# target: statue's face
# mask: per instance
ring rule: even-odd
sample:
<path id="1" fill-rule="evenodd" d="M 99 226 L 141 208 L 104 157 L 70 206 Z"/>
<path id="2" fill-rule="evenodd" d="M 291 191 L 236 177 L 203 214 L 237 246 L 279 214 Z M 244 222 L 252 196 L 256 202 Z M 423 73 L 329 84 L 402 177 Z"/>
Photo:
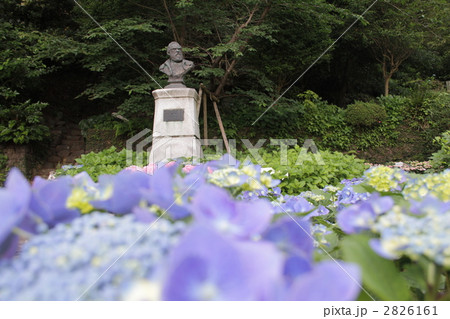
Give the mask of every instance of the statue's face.
<path id="1" fill-rule="evenodd" d="M 183 61 L 184 58 L 181 46 L 174 46 L 170 48 L 169 49 L 169 55 L 171 60 L 175 62 L 179 62 Z"/>

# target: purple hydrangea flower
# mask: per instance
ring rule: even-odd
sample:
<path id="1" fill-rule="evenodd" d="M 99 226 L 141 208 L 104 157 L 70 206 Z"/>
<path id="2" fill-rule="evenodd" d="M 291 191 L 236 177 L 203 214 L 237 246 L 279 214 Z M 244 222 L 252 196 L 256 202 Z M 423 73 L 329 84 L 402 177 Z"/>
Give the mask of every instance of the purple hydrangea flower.
<path id="1" fill-rule="evenodd" d="M 109 193 L 106 199 L 91 201 L 91 205 L 98 209 L 102 209 L 117 214 L 126 214 L 131 213 L 133 207 L 137 205 L 142 198 L 141 191 L 148 189 L 151 177 L 151 176 L 145 173 L 137 171 L 136 172 L 124 170 L 115 175 L 101 175 L 99 178 L 98 189 L 104 194 Z M 158 172 L 162 170 L 161 168 Z"/>
<path id="2" fill-rule="evenodd" d="M 345 179 L 341 181 L 341 184 L 343 184 L 347 186 L 354 185 L 356 185 L 361 184 L 364 180 L 364 178 L 354 178 L 352 179 Z"/>
<path id="3" fill-rule="evenodd" d="M 287 300 L 316 301 L 346 301 L 355 300 L 359 294 L 361 286 L 361 276 L 359 268 L 355 265 L 336 261 L 324 261 L 315 266 L 312 271 L 304 273 L 296 278 L 290 288 L 287 294 Z"/>
<path id="4" fill-rule="evenodd" d="M 293 255 L 300 256 L 308 261 L 312 261 L 313 251 L 314 251 L 313 240 L 310 234 L 310 224 L 307 222 L 297 218 L 293 220 L 289 215 L 281 218 L 271 225 L 263 235 L 264 239 L 272 242 L 282 251 L 289 255 Z"/>
<path id="5" fill-rule="evenodd" d="M 393 207 L 394 203 L 393 199 L 390 197 L 381 197 L 377 194 L 373 194 L 371 198 L 365 201 L 345 208 L 337 214 L 337 222 L 340 228 L 345 232 L 349 234 L 358 233 L 365 230 L 369 230 L 378 216 L 389 211 Z"/>
<path id="6" fill-rule="evenodd" d="M 273 215 L 271 205 L 263 199 L 259 199 L 248 202 L 243 201 L 235 202 L 229 193 L 225 190 L 216 186 L 206 184 L 199 188 L 194 197 L 190 206 L 191 211 L 197 222 L 208 225 L 223 233 L 236 238 L 250 238 L 263 232 L 269 225 Z"/>
<path id="7" fill-rule="evenodd" d="M 363 202 L 363 203 L 344 208 L 337 216 L 337 223 L 342 230 L 347 234 L 358 233 L 365 230 L 369 230 L 372 223 L 375 221 L 376 215 L 371 205 L 367 202 Z"/>
<path id="8" fill-rule="evenodd" d="M 150 224 L 154 222 L 158 217 L 155 213 L 151 211 L 146 207 L 141 207 L 137 206 L 132 209 L 132 213 L 137 221 L 144 223 Z"/>
<path id="9" fill-rule="evenodd" d="M 411 200 L 411 204 L 410 211 L 414 214 L 418 215 L 431 214 L 442 214 L 450 211 L 450 202 L 444 202 L 431 195 L 427 195 L 422 201 L 417 201 Z"/>
<path id="10" fill-rule="evenodd" d="M 329 209 L 328 209 L 322 205 L 319 206 L 319 207 L 310 213 L 303 217 L 304 220 L 308 220 L 312 218 L 313 217 L 326 215 L 330 212 Z"/>
<path id="11" fill-rule="evenodd" d="M 386 251 L 382 246 L 381 240 L 379 239 L 370 239 L 369 242 L 370 247 L 380 256 L 386 259 L 390 259 L 391 260 L 396 259 L 399 257 L 398 256 Z"/>
<path id="12" fill-rule="evenodd" d="M 284 202 L 282 203 L 275 202 L 274 206 L 276 214 L 277 213 L 301 213 L 308 212 L 315 208 L 315 206 L 313 205 L 308 201 L 304 198 L 300 196 L 295 196 L 285 195 L 283 198 Z"/>
<path id="13" fill-rule="evenodd" d="M 195 179 L 192 185 L 185 185 L 186 189 L 178 189 L 175 192 L 174 177 L 177 169 L 176 165 L 169 167 L 163 167 L 157 170 L 150 178 L 150 188 L 141 191 L 141 196 L 150 204 L 154 204 L 160 207 L 164 211 L 165 211 L 174 219 L 181 219 L 190 215 L 189 211 L 186 207 L 186 196 L 182 194 L 190 188 L 196 188 Z M 194 175 L 189 174 L 187 178 L 193 178 Z"/>
<path id="14" fill-rule="evenodd" d="M 282 268 L 282 257 L 272 244 L 264 243 L 256 243 L 235 241 L 223 236 L 211 228 L 200 225 L 196 225 L 180 241 L 179 245 L 175 247 L 169 259 L 168 270 L 163 290 L 163 299 L 168 300 L 254 300 L 269 299 L 274 286 L 279 282 Z"/>
<path id="15" fill-rule="evenodd" d="M 9 173 L 5 183 L 5 188 L 0 189 L 0 259 L 13 257 L 17 250 L 19 242 L 19 237 L 12 232 L 15 227 L 29 232 L 34 232 L 34 224 L 29 219 L 29 211 L 28 209 L 31 197 L 31 189 L 29 184 L 18 168 L 12 168 Z"/>
<path id="16" fill-rule="evenodd" d="M 30 205 L 30 209 L 33 213 L 42 218 L 45 223 L 50 227 L 54 227 L 57 223 L 67 223 L 80 216 L 79 210 L 73 209 L 66 208 L 66 203 L 67 199 L 70 195 L 72 187 L 72 178 L 68 176 L 64 176 L 54 180 L 45 180 L 39 177 L 36 177 L 33 183 L 31 200 Z"/>

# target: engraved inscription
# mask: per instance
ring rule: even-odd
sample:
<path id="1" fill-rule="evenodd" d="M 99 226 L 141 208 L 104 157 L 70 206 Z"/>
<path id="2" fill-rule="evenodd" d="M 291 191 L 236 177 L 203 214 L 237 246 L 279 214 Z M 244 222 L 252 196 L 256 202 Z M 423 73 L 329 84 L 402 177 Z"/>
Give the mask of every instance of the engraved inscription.
<path id="1" fill-rule="evenodd" d="M 163 119 L 164 122 L 179 121 L 184 121 L 184 109 L 167 109 L 169 110 L 164 110 Z"/>

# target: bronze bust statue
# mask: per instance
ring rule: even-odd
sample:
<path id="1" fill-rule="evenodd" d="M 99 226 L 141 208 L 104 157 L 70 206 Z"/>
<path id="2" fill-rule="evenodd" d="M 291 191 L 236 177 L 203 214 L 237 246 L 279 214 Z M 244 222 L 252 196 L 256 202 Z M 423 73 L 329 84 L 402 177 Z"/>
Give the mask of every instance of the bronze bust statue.
<path id="1" fill-rule="evenodd" d="M 170 42 L 167 48 L 167 54 L 171 57 L 160 66 L 159 70 L 164 73 L 168 75 L 168 80 L 169 84 L 164 88 L 185 88 L 183 77 L 187 73 L 194 67 L 194 63 L 191 61 L 185 60 L 183 55 L 182 48 L 180 44 L 176 42 Z"/>

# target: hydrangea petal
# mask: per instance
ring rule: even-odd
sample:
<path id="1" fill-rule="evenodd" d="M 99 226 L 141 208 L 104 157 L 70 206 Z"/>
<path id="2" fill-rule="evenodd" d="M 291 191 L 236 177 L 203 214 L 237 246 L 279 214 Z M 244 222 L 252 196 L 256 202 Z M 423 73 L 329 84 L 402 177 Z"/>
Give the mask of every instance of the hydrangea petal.
<path id="1" fill-rule="evenodd" d="M 31 196 L 31 190 L 30 185 L 26 178 L 23 175 L 20 170 L 15 167 L 11 169 L 5 182 L 5 187 L 15 199 L 16 205 L 22 209 L 26 208 L 29 203 Z"/>
<path id="2" fill-rule="evenodd" d="M 42 218 L 45 223 L 50 227 L 52 227 L 59 223 L 66 223 L 80 216 L 78 210 L 66 208 L 66 202 L 71 192 L 71 185 L 72 181 L 70 177 L 66 177 L 61 177 L 55 180 L 49 181 L 39 180 L 35 183 L 33 183 L 33 191 L 30 206 L 31 211 L 38 216 Z"/>
<path id="3" fill-rule="evenodd" d="M 268 229 L 263 235 L 263 239 L 273 242 L 280 249 L 289 255 L 297 255 L 301 256 L 307 260 L 312 260 L 312 256 L 314 248 L 313 244 L 313 240 L 310 234 L 310 225 L 308 222 L 296 219 L 295 221 L 291 217 L 287 216 L 278 220 L 272 225 Z"/>
<path id="4" fill-rule="evenodd" d="M 337 216 L 337 223 L 342 230 L 348 234 L 357 233 L 366 230 L 370 229 L 370 224 L 375 218 L 375 214 L 370 204 L 364 201 L 363 203 L 344 208 Z"/>
<path id="5" fill-rule="evenodd" d="M 307 301 L 347 301 L 354 300 L 359 296 L 361 277 L 359 268 L 355 265 L 347 263 L 331 261 L 324 261 L 317 265 L 313 270 L 298 277 L 291 286 L 288 296 L 288 300 Z"/>
<path id="6" fill-rule="evenodd" d="M 116 214 L 124 214 L 131 213 L 133 207 L 137 205 L 141 199 L 142 196 L 140 191 L 149 187 L 150 175 L 137 171 L 136 172 L 124 170 L 115 175 L 111 181 L 105 176 L 100 176 L 99 181 L 99 188 L 105 188 L 112 187 L 111 194 L 109 198 L 102 200 L 91 201 L 91 204 L 98 209 L 103 209 Z"/>
<path id="7" fill-rule="evenodd" d="M 169 268 L 163 290 L 163 299 L 168 300 L 249 300 L 252 295 L 249 287 L 245 284 L 249 274 L 245 273 L 240 261 L 239 251 L 235 249 L 229 241 L 210 228 L 199 225 L 194 227 L 181 239 L 179 244 L 174 249 L 169 259 Z"/>
<path id="8" fill-rule="evenodd" d="M 382 242 L 378 239 L 371 239 L 369 242 L 370 247 L 380 256 L 386 259 L 388 259 L 393 260 L 398 258 L 398 256 L 394 255 L 387 251 L 382 247 Z"/>
<path id="9" fill-rule="evenodd" d="M 263 200 L 257 200 L 250 202 L 235 202 L 226 190 L 212 185 L 205 185 L 199 188 L 193 199 L 190 207 L 193 214 L 198 222 L 206 224 L 226 234 L 239 238 L 248 238 L 258 234 L 265 230 L 269 224 L 273 214 L 270 204 Z"/>
<path id="10" fill-rule="evenodd" d="M 174 176 L 178 165 L 167 167 L 162 167 L 156 171 L 154 175 L 151 176 L 149 189 L 141 190 L 141 196 L 147 200 L 149 204 L 154 204 L 160 207 L 163 211 L 168 213 L 173 219 L 181 219 L 190 215 L 189 210 L 183 205 L 179 205 L 180 200 L 182 204 L 182 194 L 176 194 L 174 190 Z"/>

